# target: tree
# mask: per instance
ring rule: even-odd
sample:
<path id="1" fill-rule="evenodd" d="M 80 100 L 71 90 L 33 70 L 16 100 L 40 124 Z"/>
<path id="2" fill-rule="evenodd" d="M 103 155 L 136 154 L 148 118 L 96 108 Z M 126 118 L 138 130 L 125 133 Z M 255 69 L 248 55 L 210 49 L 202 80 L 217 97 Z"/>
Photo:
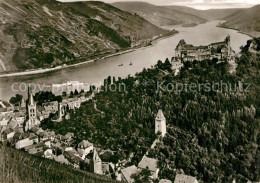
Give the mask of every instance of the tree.
<path id="1" fill-rule="evenodd" d="M 65 96 L 63 97 L 67 96 L 67 93 L 66 92 L 62 92 L 62 96 Z"/>
<path id="2" fill-rule="evenodd" d="M 74 92 L 74 95 L 78 95 L 79 93 L 76 89 Z"/>
<path id="3" fill-rule="evenodd" d="M 12 104 L 16 104 L 21 102 L 23 97 L 22 95 L 16 94 L 15 97 L 13 97 L 8 101 Z"/>
<path id="4" fill-rule="evenodd" d="M 150 170 L 149 170 L 147 166 L 146 169 L 142 169 L 141 171 L 137 173 L 132 175 L 132 176 L 130 177 L 134 179 L 136 183 L 150 183 L 151 181 L 151 180 L 150 176 L 152 175 Z"/>

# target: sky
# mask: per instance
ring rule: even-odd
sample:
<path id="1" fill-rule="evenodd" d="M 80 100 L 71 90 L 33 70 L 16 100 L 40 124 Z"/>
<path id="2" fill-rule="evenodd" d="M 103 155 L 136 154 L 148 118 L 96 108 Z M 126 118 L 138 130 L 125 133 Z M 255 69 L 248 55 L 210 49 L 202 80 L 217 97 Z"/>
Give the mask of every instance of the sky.
<path id="1" fill-rule="evenodd" d="M 192 8 L 204 10 L 209 9 L 214 9 L 233 8 L 248 8 L 258 4 L 260 4 L 260 0 L 99 0 L 108 3 L 118 2 L 129 1 L 141 1 L 146 2 L 157 5 L 175 5 L 192 7 Z M 90 1 L 88 0 L 57 0 L 63 2 L 83 1 Z"/>

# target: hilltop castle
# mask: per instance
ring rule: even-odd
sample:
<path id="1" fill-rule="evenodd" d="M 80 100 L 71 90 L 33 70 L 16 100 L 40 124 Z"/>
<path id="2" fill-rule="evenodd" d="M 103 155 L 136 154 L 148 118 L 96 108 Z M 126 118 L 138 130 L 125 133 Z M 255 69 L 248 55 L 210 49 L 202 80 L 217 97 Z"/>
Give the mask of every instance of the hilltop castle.
<path id="1" fill-rule="evenodd" d="M 209 60 L 215 59 L 222 60 L 227 59 L 231 56 L 232 56 L 234 52 L 231 48 L 230 43 L 230 36 L 228 35 L 223 42 L 219 42 L 213 43 L 207 46 L 194 46 L 190 44 L 187 44 L 182 38 L 178 44 L 175 50 L 175 55 L 176 59 L 180 59 L 183 61 L 190 61 L 197 60 L 199 61 L 208 59 Z"/>

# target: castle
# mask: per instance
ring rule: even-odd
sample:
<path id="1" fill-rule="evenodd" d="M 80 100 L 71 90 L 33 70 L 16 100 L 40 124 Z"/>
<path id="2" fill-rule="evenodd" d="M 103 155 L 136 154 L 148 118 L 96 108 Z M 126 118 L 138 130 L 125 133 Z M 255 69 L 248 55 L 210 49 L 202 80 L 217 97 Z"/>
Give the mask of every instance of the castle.
<path id="1" fill-rule="evenodd" d="M 191 61 L 198 60 L 196 61 L 207 60 L 205 59 L 210 60 L 215 59 L 222 60 L 227 59 L 232 56 L 234 52 L 231 48 L 230 43 L 230 36 L 228 35 L 223 42 L 218 42 L 210 44 L 206 46 L 194 46 L 190 44 L 187 44 L 183 39 L 181 40 L 180 41 L 176 47 L 175 52 L 175 58 L 184 61 Z"/>

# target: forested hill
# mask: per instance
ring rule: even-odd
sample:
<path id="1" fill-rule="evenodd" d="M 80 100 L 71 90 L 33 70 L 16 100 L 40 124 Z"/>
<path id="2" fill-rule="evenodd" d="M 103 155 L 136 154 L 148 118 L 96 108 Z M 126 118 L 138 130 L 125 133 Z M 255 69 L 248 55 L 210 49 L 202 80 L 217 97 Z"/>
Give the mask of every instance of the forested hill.
<path id="1" fill-rule="evenodd" d="M 130 48 L 133 46 L 144 46 L 150 43 L 151 39 L 170 33 L 159 28 L 139 16 L 123 11 L 105 3 L 96 1 L 86 2 L 61 3 L 54 0 L 0 0 L 0 48 L 1 52 L 0 57 L 0 72 L 50 67 L 53 67 L 65 64 L 71 64 L 75 63 L 107 54 L 116 52 L 120 50 Z"/>
<path id="2" fill-rule="evenodd" d="M 167 7 L 167 6 L 164 7 L 158 6 L 143 2 L 117 2 L 112 4 L 112 5 L 121 9 L 125 11 L 130 11 L 128 12 L 136 13 L 144 18 L 150 22 L 151 22 L 156 25 L 160 26 L 173 25 L 177 25 L 181 24 L 185 25 L 192 24 L 196 24 L 205 23 L 207 20 L 198 16 L 191 14 L 187 11 L 183 12 L 178 9 L 178 7 L 175 9 L 171 8 L 171 6 Z"/>
<path id="3" fill-rule="evenodd" d="M 174 180 L 176 173 L 182 170 L 186 174 L 194 176 L 204 182 L 230 182 L 234 179 L 238 182 L 259 181 L 260 139 L 259 133 L 260 129 L 260 113 L 259 109 L 260 100 L 259 96 L 260 88 L 259 82 L 260 58 L 259 54 L 248 52 L 249 44 L 242 49 L 241 57 L 236 61 L 238 65 L 236 75 L 228 72 L 229 66 L 228 62 L 219 62 L 206 60 L 201 62 L 185 63 L 179 74 L 175 76 L 171 68 L 172 66 L 168 60 L 164 63 L 160 61 L 152 69 L 146 69 L 132 77 L 124 79 L 119 79 L 114 83 L 118 85 L 124 83 L 127 87 L 127 92 L 119 91 L 114 92 L 104 91 L 97 94 L 95 100 L 86 102 L 75 113 L 71 111 L 71 119 L 57 124 L 46 121 L 44 127 L 52 128 L 58 133 L 74 132 L 78 141 L 87 139 L 96 145 L 116 151 L 113 160 L 121 159 L 128 159 L 130 153 L 134 154 L 130 164 L 137 164 L 145 153 L 150 147 L 156 136 L 154 132 L 155 117 L 159 109 L 162 109 L 167 120 L 167 134 L 163 139 L 163 143 L 157 145 L 155 149 L 149 152 L 149 156 L 159 159 L 159 177 Z M 166 89 L 169 83 L 204 84 L 211 86 L 215 83 L 226 83 L 229 89 L 225 86 L 221 89 L 212 89 L 205 87 L 190 90 L 186 89 L 176 91 L 170 87 Z M 113 79 L 109 78 L 104 82 L 109 85 Z M 157 90 L 157 83 L 162 83 L 161 89 Z M 250 88 L 246 90 L 249 82 Z M 259 39 L 257 43 L 260 48 Z M 237 84 L 241 81 L 242 85 Z"/>
<path id="4" fill-rule="evenodd" d="M 53 160 L 49 160 L 44 158 L 34 156 L 20 150 L 17 150 L 13 148 L 2 146 L 0 145 L 0 182 L 11 182 L 20 183 L 39 182 L 44 183 L 54 182 L 52 183 L 58 182 L 71 183 L 75 182 L 94 183 L 116 183 L 116 182 L 104 176 L 101 176 L 94 174 L 73 169 L 71 166 L 61 164 Z"/>
<path id="5" fill-rule="evenodd" d="M 258 5 L 248 9 L 241 9 L 236 11 L 228 16 L 227 15 L 224 19 L 227 21 L 223 24 L 224 27 L 233 28 L 239 30 L 252 36 L 256 37 L 260 36 L 260 5 Z"/>

